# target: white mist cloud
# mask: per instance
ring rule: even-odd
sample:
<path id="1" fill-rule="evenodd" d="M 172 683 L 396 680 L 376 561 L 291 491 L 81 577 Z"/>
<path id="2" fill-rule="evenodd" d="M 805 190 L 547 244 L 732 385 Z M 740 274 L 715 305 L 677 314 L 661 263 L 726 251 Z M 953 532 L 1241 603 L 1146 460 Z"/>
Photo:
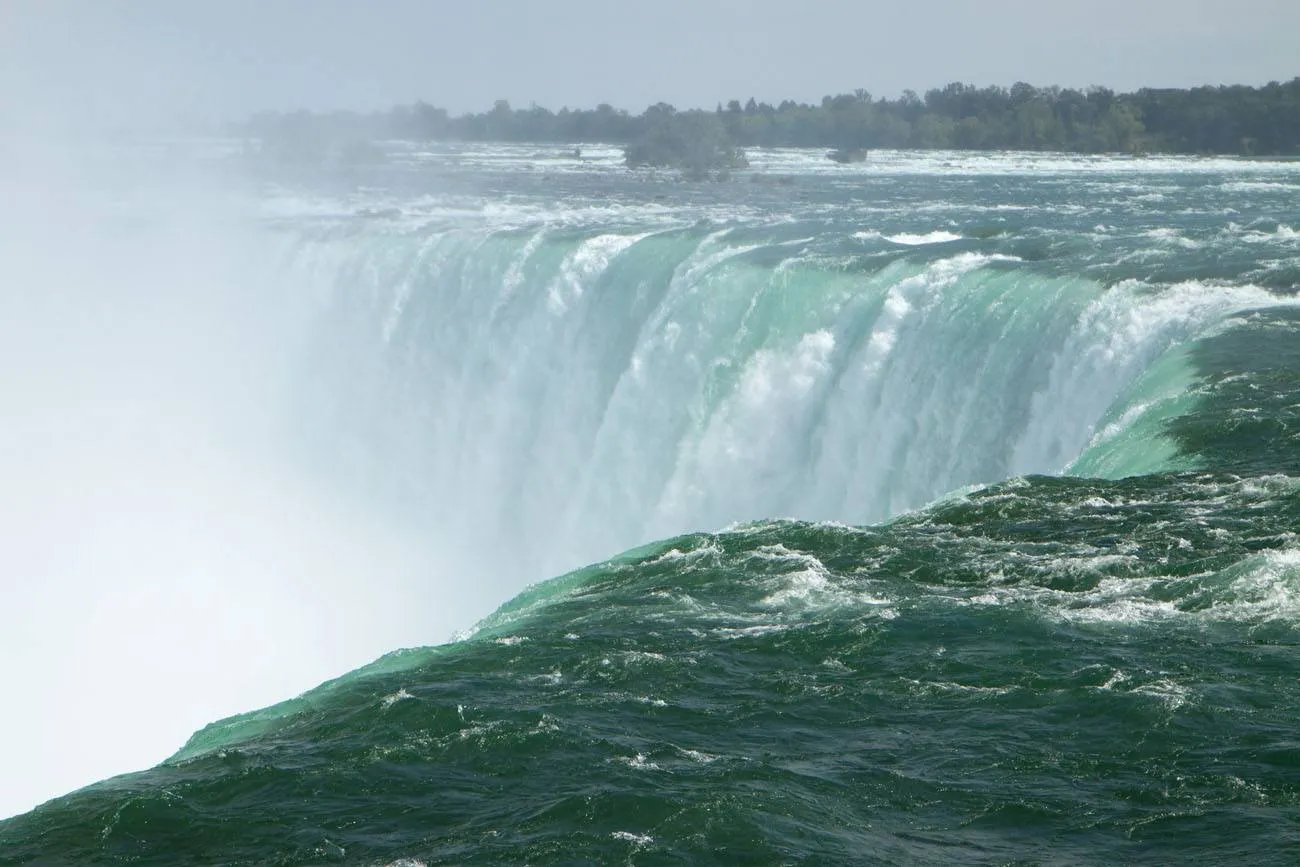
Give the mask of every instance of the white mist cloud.
<path id="1" fill-rule="evenodd" d="M 299 311 L 263 255 L 264 241 L 241 197 L 175 169 L 157 155 L 137 162 L 83 152 L 64 160 L 50 147 L 10 158 L 0 182 L 11 195 L 0 215 L 0 674 L 5 712 L 0 718 L 0 817 L 106 776 L 153 765 L 180 746 L 191 732 L 212 720 L 284 699 L 400 646 L 437 643 L 468 623 L 447 597 L 445 573 L 424 541 L 341 496 L 339 488 L 298 461 L 285 407 L 292 392 Z"/>

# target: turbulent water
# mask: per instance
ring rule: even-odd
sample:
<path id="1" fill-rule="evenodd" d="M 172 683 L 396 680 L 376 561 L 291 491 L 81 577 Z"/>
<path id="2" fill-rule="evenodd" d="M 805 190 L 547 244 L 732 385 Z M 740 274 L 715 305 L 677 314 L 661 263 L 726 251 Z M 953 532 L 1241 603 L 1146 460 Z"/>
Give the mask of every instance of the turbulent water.
<path id="1" fill-rule="evenodd" d="M 160 767 L 97 784 L 0 824 L 0 863 L 648 863 L 1166 863 L 1188 857 L 1286 864 L 1300 851 L 1300 544 L 1300 164 L 1228 160 L 886 153 L 847 168 L 802 151 L 760 152 L 727 183 L 688 184 L 620 169 L 616 150 L 590 150 L 582 161 L 534 147 L 396 149 L 382 168 L 262 179 L 266 267 L 306 313 L 287 411 L 301 464 L 368 509 L 433 541 L 484 606 L 562 570 L 613 557 L 529 588 L 451 644 L 398 652 L 282 705 L 211 724 Z M 440 600 L 425 587 L 399 606 Z"/>

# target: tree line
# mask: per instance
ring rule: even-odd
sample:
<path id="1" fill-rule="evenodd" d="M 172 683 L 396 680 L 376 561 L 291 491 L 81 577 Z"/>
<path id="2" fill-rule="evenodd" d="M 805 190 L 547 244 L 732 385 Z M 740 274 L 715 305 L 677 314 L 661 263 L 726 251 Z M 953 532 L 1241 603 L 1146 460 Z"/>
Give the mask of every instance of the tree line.
<path id="1" fill-rule="evenodd" d="M 1144 89 L 1122 94 L 1100 86 L 1080 89 L 1014 84 L 1011 88 L 954 83 L 919 94 L 906 90 L 898 99 L 875 98 L 865 89 L 821 98 L 821 103 L 732 101 L 711 111 L 655 104 L 638 116 L 603 103 L 592 109 L 515 108 L 499 99 L 490 111 L 458 115 L 422 102 L 373 113 L 260 113 L 231 130 L 283 149 L 379 139 L 624 144 L 629 163 L 711 168 L 743 165 L 743 147 L 825 147 L 844 154 L 874 148 L 1058 150 L 1085 153 L 1111 152 L 1270 155 L 1300 155 L 1300 76 L 1287 83 L 1272 82 L 1264 86 L 1206 86 L 1189 89 Z"/>

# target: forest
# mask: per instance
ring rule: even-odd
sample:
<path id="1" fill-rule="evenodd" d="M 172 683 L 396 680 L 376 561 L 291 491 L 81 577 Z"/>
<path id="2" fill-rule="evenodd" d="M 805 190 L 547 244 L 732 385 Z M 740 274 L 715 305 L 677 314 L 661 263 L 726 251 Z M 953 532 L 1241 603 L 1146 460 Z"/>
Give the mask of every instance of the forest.
<path id="1" fill-rule="evenodd" d="M 481 141 L 624 145 L 628 166 L 663 165 L 695 172 L 744 166 L 744 147 L 823 147 L 843 162 L 868 149 L 1046 150 L 1085 153 L 1159 153 L 1300 156 L 1300 79 L 1261 86 L 1206 86 L 1188 89 L 1144 89 L 1122 94 L 1103 87 L 1076 89 L 1015 83 L 1011 88 L 954 83 L 919 94 L 909 90 L 896 98 L 876 98 L 864 89 L 822 98 L 819 104 L 733 100 L 712 110 L 680 109 L 665 103 L 654 104 L 637 116 L 603 103 L 592 109 L 515 108 L 501 99 L 488 111 L 457 116 L 424 102 L 397 106 L 385 112 L 261 113 L 229 129 L 232 134 L 259 139 L 266 153 L 296 156 L 326 146 L 386 139 L 421 141 Z"/>

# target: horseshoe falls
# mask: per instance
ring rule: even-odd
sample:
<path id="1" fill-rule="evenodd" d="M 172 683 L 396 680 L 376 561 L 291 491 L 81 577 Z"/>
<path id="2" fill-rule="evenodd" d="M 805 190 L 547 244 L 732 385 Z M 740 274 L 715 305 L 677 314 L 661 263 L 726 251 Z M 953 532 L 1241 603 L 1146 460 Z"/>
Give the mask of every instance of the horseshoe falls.
<path id="1" fill-rule="evenodd" d="M 538 202 L 478 200 L 403 205 L 400 199 L 347 204 L 370 218 L 323 213 L 284 222 L 287 267 L 322 298 L 303 417 L 315 432 L 319 457 L 370 491 L 382 490 L 393 508 L 462 543 L 468 559 L 503 558 L 492 567 L 534 580 L 657 538 L 765 516 L 866 523 L 883 521 L 958 488 L 1030 473 L 1058 473 L 1083 452 L 1122 393 L 1159 358 L 1246 308 L 1287 305 L 1274 280 L 1199 280 L 1183 245 L 1200 242 L 1144 226 L 1078 226 L 1043 202 L 954 201 L 957 181 L 939 176 L 810 177 L 804 188 L 701 190 L 683 203 L 605 175 L 553 178 L 574 185 Z M 913 196 L 936 196 L 920 205 L 930 214 L 919 221 L 907 212 Z M 1167 256 L 1159 270 L 1135 265 L 1151 254 Z M 1276 242 L 1287 251 L 1295 243 L 1283 224 Z M 1209 268 L 1219 249 L 1196 254 Z M 979 198 L 1007 185 L 992 179 Z"/>
<path id="2" fill-rule="evenodd" d="M 1293 710 L 1300 697 L 1300 303 L 1300 164 L 1236 159 L 890 152 L 845 167 L 807 150 L 760 151 L 726 183 L 691 183 L 622 168 L 618 149 L 488 145 L 392 145 L 381 164 L 335 171 L 242 169 L 215 144 L 189 157 L 225 177 L 221 222 L 166 197 L 118 197 L 87 218 L 103 254 L 57 285 L 111 285 L 139 316 L 102 302 L 85 338 L 116 371 L 46 377 L 85 423 L 77 441 L 10 434 L 32 454 L 80 460 L 75 492 L 58 500 L 28 471 L 29 508 L 5 520 L 28 529 L 75 503 L 103 533 L 76 535 L 77 565 L 31 572 L 59 591 L 29 597 L 30 623 L 86 623 L 80 644 L 13 638 L 4 659 L 57 662 L 19 696 L 67 695 L 89 657 L 113 687 L 23 711 L 35 732 L 50 718 L 104 714 L 123 723 L 81 726 L 84 779 L 157 764 L 93 784 L 0 823 L 0 862 L 372 864 L 529 863 L 1166 863 L 1192 856 L 1287 864 L 1300 844 L 1300 756 Z M 29 301 L 13 310 L 46 326 L 75 310 Z M 18 423 L 53 410 L 17 391 Z"/>

